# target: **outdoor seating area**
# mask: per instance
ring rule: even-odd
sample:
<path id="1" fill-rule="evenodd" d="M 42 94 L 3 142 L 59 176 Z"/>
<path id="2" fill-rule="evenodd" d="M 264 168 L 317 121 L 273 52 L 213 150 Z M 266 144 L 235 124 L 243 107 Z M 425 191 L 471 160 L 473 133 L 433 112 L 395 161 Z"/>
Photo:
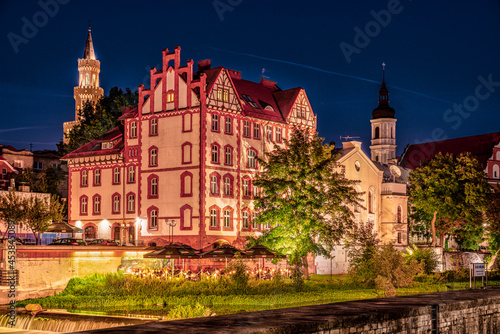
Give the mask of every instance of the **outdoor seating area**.
<path id="1" fill-rule="evenodd" d="M 270 279 L 276 275 L 287 277 L 291 274 L 286 261 L 281 261 L 287 257 L 277 253 L 262 245 L 256 245 L 244 250 L 239 249 L 231 245 L 227 244 L 220 245 L 214 244 L 212 249 L 206 251 L 194 249 L 188 245 L 176 243 L 171 243 L 163 247 L 151 247 L 151 252 L 144 255 L 143 259 L 153 259 L 164 260 L 160 262 L 156 262 L 154 268 L 143 266 L 130 267 L 126 269 L 124 273 L 136 276 L 142 278 L 152 278 L 165 279 L 182 278 L 187 280 L 196 281 L 203 279 L 215 279 L 231 273 L 229 265 L 232 260 L 237 259 L 243 261 L 248 268 L 246 273 L 251 277 L 265 279 Z M 280 261 L 277 265 L 270 262 L 273 259 Z"/>

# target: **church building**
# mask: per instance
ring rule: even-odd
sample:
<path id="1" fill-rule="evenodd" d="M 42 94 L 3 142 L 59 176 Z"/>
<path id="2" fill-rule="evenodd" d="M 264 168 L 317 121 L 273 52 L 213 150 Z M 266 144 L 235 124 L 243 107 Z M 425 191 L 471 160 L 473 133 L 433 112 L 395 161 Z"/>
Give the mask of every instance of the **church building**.
<path id="1" fill-rule="evenodd" d="M 259 190 L 251 184 L 259 168 L 258 159 L 277 146 L 282 146 L 294 126 L 307 129 L 313 134 L 316 130 L 316 117 L 303 88 L 282 90 L 272 81 L 263 78 L 258 82 L 244 80 L 240 72 L 220 66 L 212 68 L 210 60 L 199 61 L 196 70 L 193 60 L 188 60 L 185 65 L 181 65 L 181 47 L 176 47 L 174 53 L 163 49 L 161 69 L 152 68 L 149 89 L 140 84 L 138 108 L 126 109 L 120 119 L 122 124 L 64 157 L 69 162 L 69 223 L 85 229 L 85 238 L 108 238 L 139 245 L 165 245 L 169 240 L 185 243 L 197 248 L 203 248 L 215 242 L 227 242 L 242 247 L 246 237 L 255 235 L 270 227 L 253 224 L 253 195 Z M 75 89 L 75 95 L 88 88 L 89 96 L 98 96 L 98 73 L 90 68 L 99 63 L 86 46 L 82 67 L 80 86 Z"/>

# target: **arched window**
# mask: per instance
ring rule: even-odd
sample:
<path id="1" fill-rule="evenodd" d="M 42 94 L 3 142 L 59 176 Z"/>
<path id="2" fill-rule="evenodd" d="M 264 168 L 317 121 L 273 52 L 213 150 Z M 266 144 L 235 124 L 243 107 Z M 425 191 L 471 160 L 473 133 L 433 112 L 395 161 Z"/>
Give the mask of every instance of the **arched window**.
<path id="1" fill-rule="evenodd" d="M 88 211 L 88 197 L 86 196 L 82 196 L 80 199 L 80 214 L 83 215 L 87 215 Z"/>
<path id="2" fill-rule="evenodd" d="M 380 129 L 377 125 L 377 127 L 375 127 L 375 130 L 374 139 L 378 139 L 380 136 Z"/>
<path id="3" fill-rule="evenodd" d="M 121 240 L 120 233 L 120 228 L 119 226 L 115 226 L 113 232 L 113 240 L 121 241 L 119 240 Z"/>
<path id="4" fill-rule="evenodd" d="M 149 166 L 152 167 L 158 166 L 158 149 L 155 147 L 151 147 L 149 151 L 150 152 L 149 156 L 150 156 L 149 162 Z"/>
<path id="5" fill-rule="evenodd" d="M 153 174 L 148 177 L 148 181 L 149 189 L 148 198 L 158 198 L 158 185 L 159 181 L 158 176 Z"/>
<path id="6" fill-rule="evenodd" d="M 132 213 L 135 212 L 135 194 L 131 193 L 130 192 L 127 196 L 127 211 L 128 213 Z"/>
<path id="7" fill-rule="evenodd" d="M 225 207 L 223 213 L 223 227 L 225 230 L 232 229 L 233 227 L 233 210 L 229 207 Z"/>
<path id="8" fill-rule="evenodd" d="M 397 208 L 397 223 L 401 223 L 403 222 L 402 219 L 402 207 L 399 205 Z"/>
<path id="9" fill-rule="evenodd" d="M 158 135 L 158 119 L 154 118 L 150 120 L 150 136 L 154 136 Z"/>
<path id="10" fill-rule="evenodd" d="M 90 226 L 86 226 L 84 229 L 85 233 L 84 232 L 85 238 L 86 239 L 96 239 L 96 227 L 91 225 Z"/>
<path id="11" fill-rule="evenodd" d="M 184 197 L 188 197 L 192 196 L 192 173 L 185 171 L 187 172 L 182 173 L 181 176 L 181 196 Z"/>
<path id="12" fill-rule="evenodd" d="M 188 164 L 192 163 L 192 144 L 187 142 L 183 144 L 182 145 L 182 163 L 184 164 Z"/>
<path id="13" fill-rule="evenodd" d="M 219 145 L 217 144 L 212 144 L 211 153 L 211 162 L 215 164 L 219 164 Z"/>
<path id="14" fill-rule="evenodd" d="M 216 114 L 212 114 L 212 131 L 217 132 L 219 132 L 219 116 Z"/>
<path id="15" fill-rule="evenodd" d="M 220 182 L 220 175 L 217 173 L 212 173 L 210 176 L 210 192 L 211 196 L 219 196 Z"/>
<path id="16" fill-rule="evenodd" d="M 282 129 L 279 127 L 277 127 L 276 130 L 276 141 L 277 143 L 281 143 L 282 141 Z"/>
<path id="17" fill-rule="evenodd" d="M 87 187 L 88 185 L 88 172 L 87 170 L 83 170 L 81 173 L 81 186 L 83 187 Z"/>
<path id="18" fill-rule="evenodd" d="M 112 209 L 112 213 L 116 213 L 115 214 L 120 212 L 120 195 L 116 193 L 112 196 L 112 204 L 113 202 Z"/>
<path id="19" fill-rule="evenodd" d="M 225 119 L 225 133 L 228 134 L 232 134 L 232 118 L 226 116 Z"/>
<path id="20" fill-rule="evenodd" d="M 500 151 L 497 151 L 496 154 L 496 159 L 494 160 L 500 161 Z"/>
<path id="21" fill-rule="evenodd" d="M 244 198 L 250 198 L 251 196 L 251 181 L 248 177 L 244 177 L 242 181 L 242 194 Z"/>
<path id="22" fill-rule="evenodd" d="M 192 114 L 184 114 L 183 117 L 183 132 L 188 132 L 192 131 Z"/>
<path id="23" fill-rule="evenodd" d="M 392 126 L 391 127 L 391 138 L 394 138 L 393 130 L 394 130 Z"/>
<path id="24" fill-rule="evenodd" d="M 248 154 L 247 152 L 248 158 L 248 168 L 256 168 L 257 165 L 256 160 L 257 155 L 256 151 L 252 149 L 248 149 Z"/>
<path id="25" fill-rule="evenodd" d="M 135 238 L 135 228 L 134 226 L 130 226 L 129 229 L 129 243 L 134 244 Z"/>
<path id="26" fill-rule="evenodd" d="M 247 230 L 249 230 L 250 226 L 250 221 L 249 212 L 245 210 L 245 211 L 242 212 L 242 229 Z"/>
<path id="27" fill-rule="evenodd" d="M 233 195 L 233 182 L 234 178 L 232 175 L 228 174 L 226 174 L 225 176 L 224 174 L 223 180 L 224 196 L 227 197 L 232 197 Z"/>
<path id="28" fill-rule="evenodd" d="M 135 183 L 135 167 L 133 166 L 129 166 L 128 173 L 128 183 Z"/>
<path id="29" fill-rule="evenodd" d="M 374 213 L 374 193 L 373 189 L 370 189 L 368 192 L 368 209 L 369 213 Z"/>
<path id="30" fill-rule="evenodd" d="M 96 169 L 95 171 L 94 169 L 94 186 L 100 186 L 101 184 L 101 171 L 100 169 Z"/>
<path id="31" fill-rule="evenodd" d="M 493 178 L 498 179 L 499 177 L 500 172 L 500 168 L 499 165 L 495 164 L 494 166 L 493 164 Z"/>
<path id="32" fill-rule="evenodd" d="M 230 146 L 226 146 L 225 149 L 225 165 L 232 165 L 232 147 Z"/>
<path id="33" fill-rule="evenodd" d="M 120 182 L 120 169 L 119 167 L 115 167 L 114 169 L 113 176 L 113 184 L 119 184 Z"/>
<path id="34" fill-rule="evenodd" d="M 93 198 L 93 214 L 100 214 L 101 212 L 101 196 L 99 195 L 95 195 Z"/>
<path id="35" fill-rule="evenodd" d="M 180 210 L 180 229 L 183 230 L 191 230 L 192 228 L 192 210 L 191 206 L 187 205 L 182 206 Z"/>
<path id="36" fill-rule="evenodd" d="M 150 207 L 148 210 L 148 220 L 149 222 L 148 229 L 153 230 L 157 230 L 158 228 L 158 208 L 154 207 Z"/>
<path id="37" fill-rule="evenodd" d="M 218 230 L 220 228 L 219 223 L 219 208 L 215 206 L 214 206 L 210 208 L 210 229 L 214 230 Z"/>

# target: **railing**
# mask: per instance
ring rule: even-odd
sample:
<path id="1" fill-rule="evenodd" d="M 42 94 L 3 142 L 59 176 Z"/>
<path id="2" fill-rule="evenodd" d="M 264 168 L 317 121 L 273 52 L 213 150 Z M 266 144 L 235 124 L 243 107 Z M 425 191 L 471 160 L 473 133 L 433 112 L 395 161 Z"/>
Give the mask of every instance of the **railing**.
<path id="1" fill-rule="evenodd" d="M 406 194 L 406 184 L 402 183 L 399 183 L 392 182 L 388 183 L 382 183 L 382 186 L 381 191 L 382 195 L 391 194 Z"/>

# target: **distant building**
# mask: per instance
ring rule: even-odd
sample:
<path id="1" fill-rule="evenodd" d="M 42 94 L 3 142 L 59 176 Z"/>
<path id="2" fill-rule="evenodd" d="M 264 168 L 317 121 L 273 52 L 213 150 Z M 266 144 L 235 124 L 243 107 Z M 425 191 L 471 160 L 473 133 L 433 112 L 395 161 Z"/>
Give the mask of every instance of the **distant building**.
<path id="1" fill-rule="evenodd" d="M 289 138 L 292 128 L 296 126 L 316 132 L 316 118 L 303 88 L 282 90 L 272 81 L 264 79 L 254 82 L 242 79 L 240 72 L 222 67 L 211 68 L 210 60 L 199 61 L 197 71 L 193 71 L 193 60 L 188 60 L 186 66 L 181 66 L 180 47 L 176 47 L 174 52 L 163 51 L 162 69 L 151 69 L 151 86 L 147 89 L 139 85 L 139 108 L 125 110 L 121 118 L 122 124 L 101 137 L 65 156 L 69 167 L 69 218 L 71 223 L 84 229 L 86 237 L 110 238 L 124 242 L 163 245 L 167 243 L 172 233 L 174 242 L 182 242 L 197 248 L 203 248 L 215 242 L 243 245 L 247 236 L 253 236 L 270 227 L 253 224 L 253 195 L 259 190 L 251 183 L 260 168 L 257 159 L 277 146 L 283 146 L 283 139 Z"/>
<path id="2" fill-rule="evenodd" d="M 79 83 L 77 87 L 74 87 L 75 109 L 75 120 L 63 123 L 63 141 L 68 144 L 69 140 L 64 135 L 68 133 L 80 120 L 80 112 L 87 101 L 89 102 L 96 103 L 103 95 L 103 90 L 99 85 L 100 61 L 96 59 L 91 34 L 91 29 L 89 25 L 87 38 L 82 59 L 78 59 Z"/>

